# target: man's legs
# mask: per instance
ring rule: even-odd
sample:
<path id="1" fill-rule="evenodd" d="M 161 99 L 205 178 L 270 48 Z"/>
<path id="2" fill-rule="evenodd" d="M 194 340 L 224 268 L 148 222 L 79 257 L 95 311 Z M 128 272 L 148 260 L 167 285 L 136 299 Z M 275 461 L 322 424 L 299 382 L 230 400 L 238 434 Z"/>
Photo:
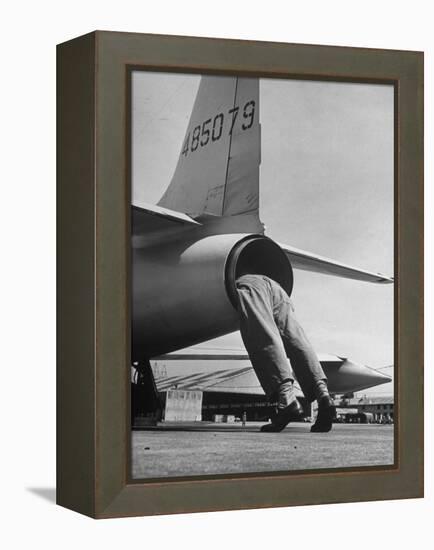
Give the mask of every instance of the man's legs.
<path id="1" fill-rule="evenodd" d="M 263 427 L 262 431 L 281 431 L 289 422 L 300 415 L 300 407 L 296 398 L 293 386 L 293 378 L 280 335 L 273 316 L 272 308 L 267 290 L 259 285 L 249 285 L 244 283 L 237 285 L 239 300 L 240 328 L 241 335 L 253 367 L 269 400 L 278 399 L 278 411 L 272 423 Z"/>
<path id="2" fill-rule="evenodd" d="M 309 401 L 315 400 L 318 396 L 316 390 L 318 384 L 324 383 L 326 376 L 321 366 L 314 350 L 303 329 L 296 319 L 293 306 L 289 300 L 281 303 L 279 311 L 275 314 L 277 326 L 280 332 L 286 354 L 290 360 L 292 368 L 304 394 Z"/>
<path id="3" fill-rule="evenodd" d="M 286 353 L 289 358 L 296 377 L 306 398 L 311 402 L 316 399 L 319 407 L 317 420 L 310 431 L 317 432 L 322 432 L 329 431 L 332 426 L 332 422 L 335 412 L 333 401 L 330 397 L 327 386 L 327 379 L 314 350 L 303 329 L 297 320 L 294 313 L 294 309 L 290 301 L 285 300 L 281 304 L 280 309 L 276 315 L 276 323 L 280 331 Z"/>
<path id="4" fill-rule="evenodd" d="M 292 374 L 279 332 L 274 320 L 271 305 L 266 294 L 256 287 L 244 285 L 237 286 L 239 301 L 240 330 L 243 341 L 256 374 L 268 398 L 275 398 L 280 385 L 286 380 L 293 380 Z"/>

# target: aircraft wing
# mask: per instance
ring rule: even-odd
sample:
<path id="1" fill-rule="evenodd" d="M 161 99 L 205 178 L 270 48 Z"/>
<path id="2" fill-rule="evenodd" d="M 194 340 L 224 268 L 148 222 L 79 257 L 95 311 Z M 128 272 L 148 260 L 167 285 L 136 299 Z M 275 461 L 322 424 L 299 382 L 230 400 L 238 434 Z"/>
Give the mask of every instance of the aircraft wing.
<path id="1" fill-rule="evenodd" d="M 253 369 L 250 365 L 241 368 L 221 369 L 209 372 L 205 371 L 199 371 L 193 374 L 183 373 L 184 368 L 175 366 L 170 367 L 170 372 L 168 376 L 161 377 L 157 367 L 154 367 L 154 375 L 158 391 L 162 392 L 173 388 L 189 390 L 198 390 L 210 393 L 222 393 L 244 395 L 261 396 L 265 395 Z M 303 394 L 298 384 L 295 382 L 295 392 L 298 397 L 303 397 Z"/>
<path id="2" fill-rule="evenodd" d="M 385 275 L 364 270 L 347 265 L 294 247 L 279 243 L 294 268 L 314 272 L 362 281 L 374 283 L 388 284 L 394 282 L 394 278 Z"/>
<path id="3" fill-rule="evenodd" d="M 179 389 L 197 389 L 208 392 L 217 392 L 260 395 L 264 394 L 245 350 L 231 351 L 216 350 L 211 353 L 200 348 L 201 347 L 187 349 L 157 357 L 152 360 L 154 373 L 159 391 L 175 387 Z M 380 371 L 384 369 L 374 369 L 365 365 L 358 364 L 346 358 L 330 354 L 318 353 L 318 358 L 327 377 L 330 392 L 340 394 L 360 391 L 393 381 L 391 377 Z M 303 395 L 299 385 L 295 384 L 297 396 Z M 164 376 L 159 370 L 158 365 L 164 365 Z M 221 366 L 226 362 L 231 367 L 223 370 Z M 245 362 L 239 367 L 235 366 L 235 362 Z M 197 369 L 191 368 L 195 361 L 198 365 Z M 215 364 L 215 369 L 209 369 Z M 202 368 L 206 365 L 208 370 Z M 393 366 L 385 368 L 393 369 Z"/>

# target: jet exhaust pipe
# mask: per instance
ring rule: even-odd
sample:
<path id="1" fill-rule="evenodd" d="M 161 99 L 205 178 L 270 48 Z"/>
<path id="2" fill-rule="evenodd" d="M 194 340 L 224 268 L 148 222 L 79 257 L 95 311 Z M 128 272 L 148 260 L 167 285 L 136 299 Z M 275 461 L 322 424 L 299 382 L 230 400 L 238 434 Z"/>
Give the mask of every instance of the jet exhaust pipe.
<path id="1" fill-rule="evenodd" d="M 132 361 L 138 361 L 187 347 L 238 330 L 238 321 L 235 280 L 241 275 L 251 273 L 266 275 L 275 280 L 291 295 L 293 284 L 293 275 L 291 266 L 284 252 L 274 241 L 262 235 L 250 234 L 225 234 L 206 236 L 186 242 L 180 239 L 159 247 L 133 249 L 132 298 Z"/>
<path id="2" fill-rule="evenodd" d="M 291 295 L 293 286 L 293 275 L 292 266 L 280 246 L 270 239 L 261 235 L 249 235 L 240 241 L 234 246 L 229 255 L 226 263 L 225 276 L 225 281 L 227 293 L 232 304 L 236 309 L 237 305 L 236 289 L 235 284 L 237 278 L 245 274 L 259 274 L 266 275 L 277 282 L 282 286 L 289 296 Z"/>

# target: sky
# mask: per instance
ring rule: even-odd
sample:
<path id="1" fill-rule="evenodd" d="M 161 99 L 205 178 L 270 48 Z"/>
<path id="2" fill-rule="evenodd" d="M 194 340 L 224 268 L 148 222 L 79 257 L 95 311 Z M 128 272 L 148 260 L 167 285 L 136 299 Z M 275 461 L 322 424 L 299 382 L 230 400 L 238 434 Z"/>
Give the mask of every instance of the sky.
<path id="1" fill-rule="evenodd" d="M 262 142 L 260 176 L 260 217 L 266 228 L 266 234 L 277 241 L 310 251 L 364 269 L 393 276 L 393 87 L 388 85 L 269 79 L 260 79 L 260 117 Z M 393 364 L 393 285 L 377 285 L 296 270 L 293 296 L 297 316 L 317 351 L 341 356 L 378 369 Z M 171 181 L 199 83 L 200 76 L 136 71 L 133 75 L 132 203 L 156 203 Z M 207 348 L 243 348 L 238 332 L 202 345 Z M 369 391 L 369 393 L 393 393 L 392 383 Z"/>

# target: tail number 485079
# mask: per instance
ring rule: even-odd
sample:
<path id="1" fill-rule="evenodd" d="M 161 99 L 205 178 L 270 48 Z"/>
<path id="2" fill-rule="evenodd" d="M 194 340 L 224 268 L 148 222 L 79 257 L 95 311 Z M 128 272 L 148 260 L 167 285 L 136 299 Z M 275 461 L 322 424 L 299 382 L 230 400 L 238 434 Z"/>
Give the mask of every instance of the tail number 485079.
<path id="1" fill-rule="evenodd" d="M 213 117 L 194 127 L 192 131 L 187 134 L 182 150 L 182 155 L 186 156 L 199 148 L 204 147 L 210 143 L 218 141 L 222 137 L 225 125 L 225 114 L 221 112 Z M 242 131 L 246 131 L 253 126 L 255 114 L 255 100 L 250 100 L 244 106 L 242 110 L 241 127 Z M 228 128 L 228 134 L 232 135 L 239 114 L 240 108 L 237 105 L 227 112 L 226 116 L 229 121 Z"/>

